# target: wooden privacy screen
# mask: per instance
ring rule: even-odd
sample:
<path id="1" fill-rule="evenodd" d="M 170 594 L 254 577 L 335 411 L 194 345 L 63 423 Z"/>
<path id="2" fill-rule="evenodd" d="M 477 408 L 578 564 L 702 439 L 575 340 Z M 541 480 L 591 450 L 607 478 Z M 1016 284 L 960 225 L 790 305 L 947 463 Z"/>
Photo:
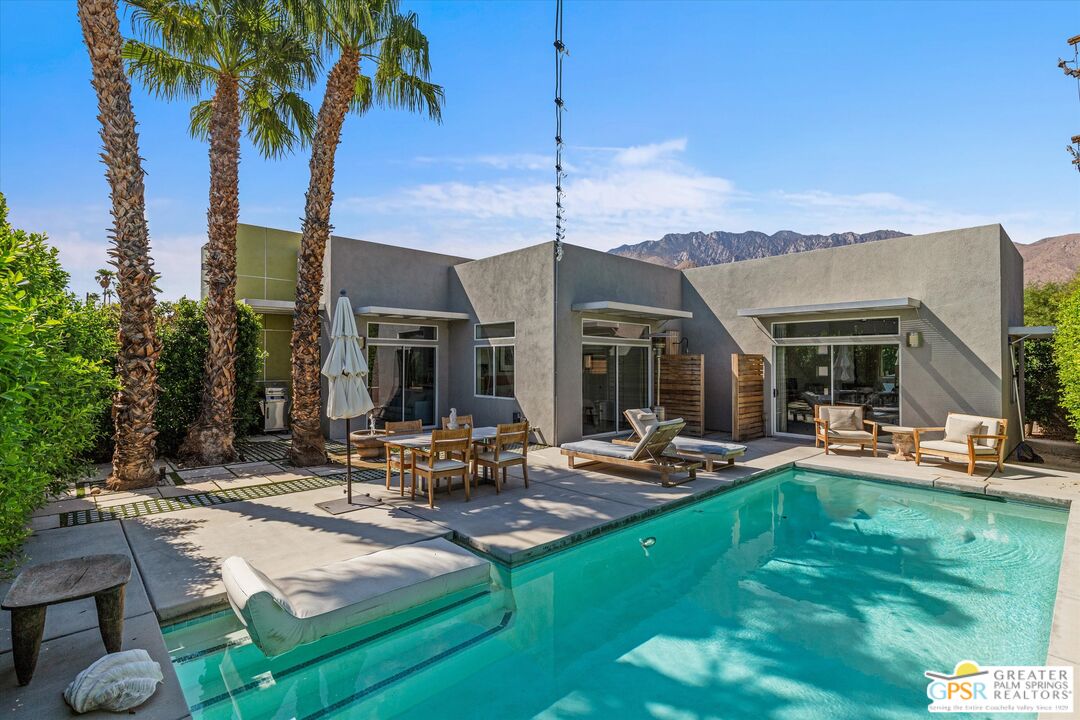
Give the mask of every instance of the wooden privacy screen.
<path id="1" fill-rule="evenodd" d="M 748 440 L 764 436 L 764 381 L 765 359 L 763 355 L 732 353 L 732 440 Z"/>
<path id="2" fill-rule="evenodd" d="M 684 433 L 700 436 L 704 434 L 704 355 L 663 355 L 658 358 L 658 393 L 657 404 L 663 407 L 666 419 L 683 418 L 687 423 Z"/>

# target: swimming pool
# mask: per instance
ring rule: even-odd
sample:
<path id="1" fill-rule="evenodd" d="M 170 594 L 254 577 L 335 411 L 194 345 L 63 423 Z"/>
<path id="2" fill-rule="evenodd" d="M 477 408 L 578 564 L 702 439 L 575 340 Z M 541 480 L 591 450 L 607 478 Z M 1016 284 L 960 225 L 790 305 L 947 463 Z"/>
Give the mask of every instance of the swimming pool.
<path id="1" fill-rule="evenodd" d="M 450 598 L 450 610 L 417 609 L 409 616 L 341 634 L 269 660 L 261 655 L 229 612 L 166 628 L 165 639 L 195 720 L 226 718 L 499 718 L 656 718 L 666 720 L 721 718 L 909 718 L 926 716 L 925 669 L 949 670 L 962 658 L 993 665 L 1041 664 L 1045 660 L 1067 516 L 1065 511 L 797 470 L 787 471 L 600 537 L 513 570 L 498 569 L 505 590 Z"/>

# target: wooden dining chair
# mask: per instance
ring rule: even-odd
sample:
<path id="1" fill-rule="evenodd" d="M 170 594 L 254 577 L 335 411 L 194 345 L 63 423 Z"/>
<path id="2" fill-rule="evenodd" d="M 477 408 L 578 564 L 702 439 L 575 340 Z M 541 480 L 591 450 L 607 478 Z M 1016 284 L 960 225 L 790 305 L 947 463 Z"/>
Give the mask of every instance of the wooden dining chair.
<path id="1" fill-rule="evenodd" d="M 417 477 L 427 480 L 426 489 L 428 497 L 429 507 L 434 508 L 434 494 L 440 479 L 447 478 L 449 494 L 453 477 L 460 475 L 463 480 L 467 502 L 471 498 L 469 478 L 471 463 L 471 427 L 451 430 L 433 430 L 430 447 L 426 450 L 417 448 L 412 450 L 411 461 L 411 498 L 415 501 Z"/>
<path id="2" fill-rule="evenodd" d="M 507 482 L 507 468 L 521 464 L 525 487 L 528 487 L 527 457 L 529 442 L 529 425 L 526 421 L 520 423 L 498 424 L 494 442 L 484 449 L 480 449 L 474 456 L 474 464 L 477 469 L 482 465 L 486 479 L 489 469 L 493 472 L 497 494 L 501 491 L 501 484 Z"/>
<path id="3" fill-rule="evenodd" d="M 399 475 L 399 495 L 404 496 L 405 473 L 409 470 L 411 459 L 411 450 L 398 448 L 396 452 L 391 448 L 387 453 L 386 489 L 391 489 L 391 475 L 396 470 Z M 384 432 L 388 435 L 415 434 L 423 431 L 422 420 L 418 419 L 409 421 L 393 422 L 386 422 L 384 426 Z"/>
<path id="4" fill-rule="evenodd" d="M 470 413 L 466 415 L 457 415 L 457 421 L 458 427 L 474 427 L 473 417 Z M 445 416 L 441 418 L 441 426 L 444 430 L 449 429 L 450 418 Z"/>

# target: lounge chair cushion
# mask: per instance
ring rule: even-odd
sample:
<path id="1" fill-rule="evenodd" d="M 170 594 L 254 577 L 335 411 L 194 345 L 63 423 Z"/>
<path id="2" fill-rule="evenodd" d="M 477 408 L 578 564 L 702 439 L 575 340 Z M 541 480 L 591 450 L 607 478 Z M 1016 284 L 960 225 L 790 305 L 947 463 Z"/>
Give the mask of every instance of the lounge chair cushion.
<path id="1" fill-rule="evenodd" d="M 299 645 L 429 602 L 456 591 L 491 582 L 491 563 L 442 538 L 392 548 L 281 578 L 275 583 L 240 557 L 229 557 L 223 565 L 222 574 L 230 603 L 256 645 L 268 656 L 279 655 Z"/>
<path id="2" fill-rule="evenodd" d="M 945 440 L 963 442 L 966 446 L 967 434 L 980 434 L 993 435 L 1000 434 L 1000 421 L 996 418 L 954 413 L 950 413 L 945 424 L 946 429 Z M 978 422 L 976 429 L 964 432 L 960 438 L 951 437 L 949 432 L 950 422 L 969 421 L 967 427 L 971 427 L 970 422 Z M 976 444 L 985 447 L 995 448 L 996 440 L 989 438 L 981 438 L 976 440 Z"/>
<path id="3" fill-rule="evenodd" d="M 503 449 L 499 454 L 499 463 L 520 462 L 524 460 L 525 456 L 520 453 Z M 479 453 L 475 456 L 477 460 L 490 463 L 495 463 L 495 453 L 491 451 Z"/>
<path id="4" fill-rule="evenodd" d="M 675 451 L 698 453 L 723 457 L 732 457 L 744 454 L 747 448 L 743 445 L 678 436 L 673 441 Z"/>
<path id="5" fill-rule="evenodd" d="M 640 409 L 629 409 L 624 411 L 624 415 L 628 420 L 638 437 L 642 437 L 650 426 L 657 424 L 659 421 L 656 414 L 647 409 L 644 408 Z"/>
<path id="6" fill-rule="evenodd" d="M 862 430 L 834 430 L 830 427 L 827 436 L 831 439 L 865 442 L 872 442 L 874 436 L 870 432 Z"/>
<path id="7" fill-rule="evenodd" d="M 830 430 L 859 431 L 863 429 L 863 408 L 856 406 L 849 407 L 833 406 L 824 406 L 819 408 L 819 418 L 828 421 Z"/>
<path id="8" fill-rule="evenodd" d="M 627 445 L 621 445 L 607 441 L 587 439 L 580 441 L 562 444 L 560 449 L 576 453 L 587 454 L 628 460 L 633 459 L 636 447 Z"/>
<path id="9" fill-rule="evenodd" d="M 425 472 L 433 471 L 436 472 L 462 471 L 467 468 L 467 464 L 459 460 L 447 459 L 438 459 L 431 463 L 422 461 L 416 463 L 415 467 L 419 470 Z"/>
<path id="10" fill-rule="evenodd" d="M 962 455 L 968 455 L 968 446 L 966 440 L 963 442 L 955 442 L 944 440 L 933 440 L 929 441 L 921 441 L 918 448 L 923 452 L 930 452 L 939 451 Z M 984 455 L 995 456 L 998 452 L 993 448 L 977 444 L 974 446 L 976 455 Z"/>

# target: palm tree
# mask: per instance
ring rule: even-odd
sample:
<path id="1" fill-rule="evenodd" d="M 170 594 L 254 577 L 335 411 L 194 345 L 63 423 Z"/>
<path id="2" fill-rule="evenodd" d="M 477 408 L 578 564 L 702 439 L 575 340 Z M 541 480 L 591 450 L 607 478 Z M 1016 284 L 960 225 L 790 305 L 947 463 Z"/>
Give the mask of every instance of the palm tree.
<path id="1" fill-rule="evenodd" d="M 103 304 L 109 304 L 112 296 L 112 286 L 116 277 L 116 272 L 105 268 L 102 268 L 96 271 L 95 279 L 101 287 L 103 291 Z"/>
<path id="2" fill-rule="evenodd" d="M 298 262 L 298 278 L 291 348 L 292 358 L 291 461 L 299 466 L 325 463 L 326 455 L 320 420 L 320 328 L 319 305 L 323 280 L 323 258 L 332 227 L 330 223 L 336 150 L 340 141 L 342 125 L 349 110 L 362 115 L 375 105 L 425 112 L 434 120 L 441 121 L 442 87 L 428 82 L 430 70 L 427 37 L 419 30 L 415 13 L 401 14 L 397 0 L 324 0 L 315 4 L 306 0 L 290 0 L 289 8 L 295 20 L 310 32 L 324 51 L 338 57 L 328 75 L 311 150 L 310 175 Z M 363 73 L 361 63 L 372 68 Z"/>
<path id="3" fill-rule="evenodd" d="M 273 0 L 129 0 L 134 9 L 133 20 L 141 39 L 129 40 L 123 52 L 131 70 L 150 91 L 167 100 L 182 98 L 197 100 L 189 113 L 191 135 L 209 139 L 210 182 L 207 250 L 205 260 L 209 349 L 205 362 L 200 410 L 180 449 L 180 455 L 203 465 L 235 460 L 233 420 L 235 397 L 235 350 L 237 335 L 235 297 L 236 275 L 236 233 L 239 211 L 238 188 L 241 125 L 263 157 L 278 157 L 307 142 L 314 124 L 312 110 L 298 93 L 314 80 L 318 58 L 302 34 L 293 31 L 282 22 L 281 7 Z"/>
<path id="4" fill-rule="evenodd" d="M 161 349 L 155 333 L 153 271 L 149 252 L 148 231 L 145 215 L 144 184 L 135 118 L 130 97 L 131 88 L 124 71 L 116 0 L 78 0 L 78 14 L 92 66 L 92 84 L 97 95 L 107 179 L 110 185 L 114 226 L 110 235 L 112 247 L 109 252 L 117 268 L 117 289 L 120 305 L 117 373 L 120 387 L 114 398 L 112 410 L 115 429 L 115 446 L 111 473 L 107 482 L 109 489 L 131 489 L 150 486 L 156 483 L 154 414 L 158 396 L 156 363 Z"/>

